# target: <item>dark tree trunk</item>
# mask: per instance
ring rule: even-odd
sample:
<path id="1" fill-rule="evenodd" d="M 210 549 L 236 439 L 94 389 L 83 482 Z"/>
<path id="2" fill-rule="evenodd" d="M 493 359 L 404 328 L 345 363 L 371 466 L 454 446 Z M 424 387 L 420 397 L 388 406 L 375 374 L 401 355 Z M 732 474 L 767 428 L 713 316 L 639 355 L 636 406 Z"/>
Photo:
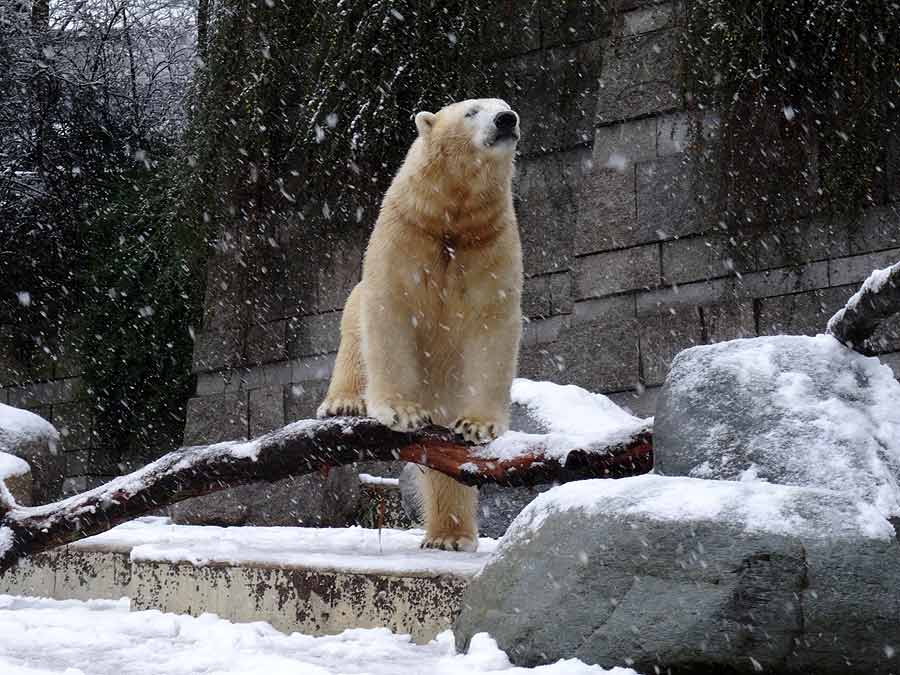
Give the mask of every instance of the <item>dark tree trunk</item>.
<path id="1" fill-rule="evenodd" d="M 35 71 L 31 86 L 31 125 L 34 135 L 34 145 L 31 160 L 34 169 L 42 173 L 44 161 L 44 128 L 49 96 L 49 80 L 44 68 L 40 68 Z M 39 64 L 49 58 L 44 52 L 47 44 L 47 36 L 49 28 L 49 0 L 33 0 L 31 7 L 31 34 L 34 63 Z"/>
<path id="2" fill-rule="evenodd" d="M 886 270 L 886 276 L 880 284 L 874 284 L 867 280 L 856 294 L 848 301 L 847 305 L 836 313 L 828 322 L 827 332 L 850 348 L 865 353 L 865 342 L 875 331 L 883 320 L 900 311 L 900 261 Z"/>
<path id="3" fill-rule="evenodd" d="M 209 22 L 209 13 L 210 5 L 209 0 L 198 0 L 197 11 L 197 50 L 200 57 L 205 61 L 207 57 Z"/>

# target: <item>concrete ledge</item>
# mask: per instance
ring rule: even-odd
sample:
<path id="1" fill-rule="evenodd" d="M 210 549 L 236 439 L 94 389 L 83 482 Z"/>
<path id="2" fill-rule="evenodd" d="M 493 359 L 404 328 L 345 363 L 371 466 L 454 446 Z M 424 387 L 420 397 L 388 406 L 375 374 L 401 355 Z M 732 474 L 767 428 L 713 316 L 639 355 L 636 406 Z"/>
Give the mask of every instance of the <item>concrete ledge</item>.
<path id="1" fill-rule="evenodd" d="M 20 562 L 17 567 L 0 577 L 0 594 L 23 595 L 63 600 L 116 599 L 130 595 L 131 564 L 129 551 L 79 549 L 74 546 L 67 546 Z"/>
<path id="2" fill-rule="evenodd" d="M 0 593 L 77 600 L 131 598 L 131 609 L 200 615 L 208 612 L 233 621 L 266 621 L 279 630 L 315 635 L 336 634 L 350 628 L 388 627 L 392 632 L 409 634 L 416 643 L 426 643 L 450 626 L 459 610 L 462 592 L 496 546 L 493 540 L 481 539 L 481 552 L 474 554 L 418 550 L 419 531 L 346 529 L 266 528 L 246 527 L 232 528 L 176 526 L 157 518 L 129 525 L 25 561 L 0 578 Z"/>
<path id="3" fill-rule="evenodd" d="M 22 561 L 14 568 L 8 571 L 0 577 L 0 594 L 13 594 L 52 598 L 56 599 L 56 563 L 59 553 L 55 551 L 50 553 L 37 555 Z"/>
<path id="4" fill-rule="evenodd" d="M 407 633 L 418 643 L 426 643 L 450 626 L 460 607 L 461 594 L 468 584 L 468 578 L 450 575 L 406 576 L 330 571 L 288 567 L 210 565 L 197 568 L 189 563 L 145 562 L 133 563 L 130 596 L 134 610 L 157 609 L 167 612 L 199 615 L 208 611 L 234 621 L 267 621 L 277 629 L 289 632 L 295 631 L 310 635 L 337 634 L 349 628 L 386 627 L 397 633 Z"/>

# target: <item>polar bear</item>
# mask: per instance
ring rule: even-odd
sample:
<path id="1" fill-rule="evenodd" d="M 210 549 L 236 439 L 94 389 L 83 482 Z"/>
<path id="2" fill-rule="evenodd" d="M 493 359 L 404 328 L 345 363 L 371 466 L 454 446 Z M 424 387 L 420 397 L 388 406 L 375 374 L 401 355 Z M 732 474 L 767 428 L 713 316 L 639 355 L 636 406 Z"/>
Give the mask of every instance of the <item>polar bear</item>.
<path id="1" fill-rule="evenodd" d="M 501 99 L 474 99 L 451 104 L 436 113 L 420 112 L 414 117 L 418 135 L 387 192 L 365 254 L 361 282 L 353 289 L 344 307 L 339 350 L 327 395 L 317 412 L 318 416 L 367 415 L 396 430 L 412 430 L 434 423 L 448 426 L 470 442 L 487 442 L 508 430 L 511 381 L 515 375 L 521 331 L 522 253 L 511 189 L 515 150 L 520 133 L 518 115 Z M 425 469 L 420 486 L 426 533 L 422 547 L 471 551 L 477 548 L 477 492 L 438 472 Z"/>

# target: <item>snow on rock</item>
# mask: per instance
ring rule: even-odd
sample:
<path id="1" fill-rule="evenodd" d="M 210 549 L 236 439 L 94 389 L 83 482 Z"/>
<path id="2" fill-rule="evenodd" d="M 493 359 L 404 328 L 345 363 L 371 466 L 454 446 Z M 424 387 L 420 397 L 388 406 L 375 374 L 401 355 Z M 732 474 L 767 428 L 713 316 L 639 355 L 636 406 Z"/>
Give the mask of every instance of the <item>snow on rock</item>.
<path id="1" fill-rule="evenodd" d="M 632 415 L 614 403 L 605 395 L 593 393 L 574 385 L 561 385 L 551 382 L 515 378 L 511 388 L 511 401 L 525 407 L 531 416 L 541 423 L 547 431 L 561 433 L 590 433 L 597 434 L 612 433 L 619 430 L 633 430 L 645 426 L 648 421 Z"/>
<path id="2" fill-rule="evenodd" d="M 753 480 L 830 489 L 873 504 L 884 516 L 900 515 L 900 386 L 888 366 L 846 348 L 831 336 L 821 335 L 815 337 L 779 336 L 738 340 L 688 349 L 677 355 L 659 398 L 654 434 L 655 469 L 661 474 L 728 480 Z"/>
<path id="3" fill-rule="evenodd" d="M 45 439 L 50 443 L 51 451 L 55 452 L 59 437 L 57 430 L 48 422 L 34 413 L 0 403 L 0 452 L 11 453 L 18 447 L 38 440 Z"/>
<path id="4" fill-rule="evenodd" d="M 510 431 L 480 450 L 477 456 L 507 460 L 520 456 L 530 448 L 541 447 L 547 456 L 564 461 L 570 449 L 592 445 L 609 445 L 623 442 L 652 425 L 652 420 L 635 417 L 601 394 L 595 394 L 574 385 L 562 385 L 516 378 L 511 389 L 511 403 L 524 407 L 527 415 L 546 433 L 536 434 Z"/>
<path id="5" fill-rule="evenodd" d="M 601 479 L 578 481 L 559 486 L 536 497 L 514 521 L 496 549 L 496 556 L 502 556 L 505 549 L 533 536 L 549 516 L 566 511 L 579 511 L 583 516 L 638 517 L 661 522 L 696 523 L 711 521 L 732 525 L 745 532 L 765 532 L 779 535 L 809 538 L 829 538 L 843 536 L 891 540 L 896 536 L 893 526 L 869 503 L 837 496 L 830 491 L 760 482 L 739 482 L 653 475 L 645 475 L 625 479 L 611 480 Z M 806 506 L 810 496 L 834 501 L 834 514 L 823 514 Z"/>
<path id="6" fill-rule="evenodd" d="M 470 576 L 479 571 L 496 546 L 496 540 L 480 538 L 478 552 L 466 553 L 419 549 L 423 531 L 359 528 L 240 527 L 236 528 L 173 525 L 166 518 L 142 518 L 119 526 L 102 534 L 71 544 L 76 548 L 130 551 L 132 560 L 187 562 L 196 565 L 218 564 L 283 566 L 364 573 L 403 574 L 448 574 Z"/>
<path id="7" fill-rule="evenodd" d="M 355 629 L 333 636 L 284 635 L 265 622 L 233 623 L 208 614 L 195 617 L 148 611 L 129 612 L 129 601 L 61 601 L 0 595 L 0 671 L 5 675 L 194 675 L 199 672 L 221 675 L 338 675 L 415 675 L 423 672 L 435 675 L 471 675 L 482 673 L 561 675 L 637 675 L 632 669 L 618 668 L 607 670 L 571 659 L 535 669 L 515 668 L 489 635 L 475 636 L 467 653 L 457 653 L 449 630 L 427 645 L 414 645 L 407 636 L 394 634 L 386 629 Z"/>

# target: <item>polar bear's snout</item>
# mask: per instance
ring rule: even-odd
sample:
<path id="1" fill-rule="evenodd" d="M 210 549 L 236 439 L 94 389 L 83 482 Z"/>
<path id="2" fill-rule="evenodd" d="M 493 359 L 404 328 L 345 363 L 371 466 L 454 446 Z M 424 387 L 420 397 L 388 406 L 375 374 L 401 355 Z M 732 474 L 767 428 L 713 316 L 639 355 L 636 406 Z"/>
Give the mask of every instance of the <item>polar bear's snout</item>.
<path id="1" fill-rule="evenodd" d="M 495 114 L 493 118 L 493 124 L 494 128 L 492 136 L 488 141 L 488 145 L 492 146 L 502 141 L 510 141 L 514 144 L 519 138 L 519 119 L 517 114 L 511 110 L 504 110 Z"/>
<path id="2" fill-rule="evenodd" d="M 499 131 L 514 130 L 518 123 L 518 116 L 512 111 L 504 111 L 497 114 L 494 119 L 494 122 Z"/>

